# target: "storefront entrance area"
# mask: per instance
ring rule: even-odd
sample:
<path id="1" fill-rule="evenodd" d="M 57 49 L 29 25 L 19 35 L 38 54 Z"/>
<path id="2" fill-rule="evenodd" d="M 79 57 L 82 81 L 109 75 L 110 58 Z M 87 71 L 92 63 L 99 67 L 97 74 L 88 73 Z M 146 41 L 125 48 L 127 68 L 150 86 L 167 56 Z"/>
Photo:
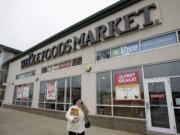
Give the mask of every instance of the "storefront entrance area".
<path id="1" fill-rule="evenodd" d="M 146 79 L 144 80 L 145 96 L 146 118 L 147 120 L 147 129 L 150 131 L 160 132 L 163 133 L 176 134 L 180 133 L 180 77 L 164 77 L 162 78 L 156 78 Z"/>

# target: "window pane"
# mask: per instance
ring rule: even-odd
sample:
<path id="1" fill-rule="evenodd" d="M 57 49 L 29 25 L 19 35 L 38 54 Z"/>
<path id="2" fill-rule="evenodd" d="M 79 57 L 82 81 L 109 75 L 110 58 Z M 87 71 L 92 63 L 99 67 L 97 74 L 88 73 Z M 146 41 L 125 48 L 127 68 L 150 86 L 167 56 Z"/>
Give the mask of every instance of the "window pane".
<path id="1" fill-rule="evenodd" d="M 44 102 L 45 98 L 45 92 L 46 86 L 46 82 L 41 82 L 40 87 L 39 100 L 39 102 Z"/>
<path id="2" fill-rule="evenodd" d="M 41 70 L 41 73 L 46 73 L 47 71 L 47 67 L 43 67 Z"/>
<path id="3" fill-rule="evenodd" d="M 27 102 L 24 102 L 23 100 L 22 105 L 22 106 L 26 106 L 27 108 Z"/>
<path id="4" fill-rule="evenodd" d="M 32 82 L 29 86 L 29 96 L 28 101 L 32 101 L 33 97 L 33 85 Z"/>
<path id="5" fill-rule="evenodd" d="M 111 50 L 112 52 L 112 57 L 120 56 L 121 52 L 120 53 L 120 48 L 115 48 Z"/>
<path id="6" fill-rule="evenodd" d="M 55 110 L 55 103 L 45 103 L 45 109 L 51 109 Z"/>
<path id="7" fill-rule="evenodd" d="M 47 72 L 49 72 L 53 70 L 53 66 L 51 65 L 47 67 Z"/>
<path id="8" fill-rule="evenodd" d="M 153 78 L 160 77 L 175 76 L 180 75 L 180 61 L 175 61 L 177 62 L 172 62 L 168 63 L 158 64 L 146 66 L 144 66 L 144 77 L 147 78 Z"/>
<path id="9" fill-rule="evenodd" d="M 39 103 L 39 108 L 44 108 L 44 103 Z"/>
<path id="10" fill-rule="evenodd" d="M 27 107 L 28 105 L 28 101 L 32 101 L 33 95 L 33 83 L 29 84 L 17 85 L 15 87 L 13 99 L 15 102 L 12 103 L 15 104 L 25 106 Z"/>
<path id="11" fill-rule="evenodd" d="M 63 111 L 68 111 L 68 110 L 71 105 L 70 104 L 66 104 L 65 106 L 65 110 Z"/>
<path id="12" fill-rule="evenodd" d="M 124 107 L 114 107 L 114 116 L 128 117 L 141 118 L 145 118 L 145 109 L 143 108 L 138 108 Z"/>
<path id="13" fill-rule="evenodd" d="M 174 110 L 175 112 L 175 116 L 176 122 L 177 132 L 180 133 L 180 109 L 176 109 Z"/>
<path id="14" fill-rule="evenodd" d="M 57 104 L 57 110 L 65 111 L 64 110 L 65 105 L 63 104 Z"/>
<path id="15" fill-rule="evenodd" d="M 123 55 L 129 55 L 133 53 L 140 52 L 139 43 L 138 42 L 136 43 L 131 44 L 121 47 L 120 50 L 120 54 Z"/>
<path id="16" fill-rule="evenodd" d="M 64 102 L 64 98 L 65 86 L 65 79 L 60 79 L 58 82 L 57 96 L 57 102 Z"/>
<path id="17" fill-rule="evenodd" d="M 82 57 L 74 59 L 73 60 L 72 66 L 81 65 L 82 63 Z"/>
<path id="18" fill-rule="evenodd" d="M 164 82 L 156 82 L 152 83 L 148 83 L 148 86 L 149 94 L 150 103 L 153 107 L 154 105 L 156 106 L 163 105 L 167 105 L 167 103 L 165 91 L 165 86 Z"/>
<path id="19" fill-rule="evenodd" d="M 174 108 L 175 107 L 180 107 L 180 77 L 174 77 L 176 78 L 171 78 L 170 80 L 171 88 L 173 99 Z"/>
<path id="20" fill-rule="evenodd" d="M 16 100 L 15 104 L 17 105 L 21 105 L 22 103 L 20 99 L 19 99 L 17 100 Z"/>
<path id="21" fill-rule="evenodd" d="M 116 105 L 139 105 L 144 106 L 144 95 L 142 83 L 142 79 L 141 68 L 131 68 L 133 69 L 129 69 L 113 71 L 113 103 Z"/>
<path id="22" fill-rule="evenodd" d="M 175 32 L 173 33 L 168 34 L 153 38 L 145 40 L 141 42 L 142 51 L 146 50 L 160 47 L 173 44 L 177 43 L 176 33 Z"/>
<path id="23" fill-rule="evenodd" d="M 170 128 L 169 122 L 168 109 L 166 105 L 166 107 L 162 106 L 151 106 L 151 116 L 152 126 L 156 127 L 169 128 Z"/>
<path id="24" fill-rule="evenodd" d="M 97 109 L 97 114 L 104 115 L 112 115 L 111 112 L 111 107 L 109 106 L 110 107 L 104 106 L 98 106 Z"/>
<path id="25" fill-rule="evenodd" d="M 111 85 L 110 72 L 106 72 L 104 73 L 98 73 L 97 76 L 97 104 L 111 104 Z"/>
<path id="26" fill-rule="evenodd" d="M 71 97 L 70 92 L 70 78 L 67 78 L 67 94 L 65 95 L 67 95 L 66 99 L 66 103 L 70 103 L 70 95 Z"/>
<path id="27" fill-rule="evenodd" d="M 75 77 L 72 77 L 72 102 L 73 100 L 74 99 L 77 97 L 81 97 L 81 77 L 79 76 Z"/>
<path id="28" fill-rule="evenodd" d="M 96 60 L 99 60 L 106 59 L 110 58 L 110 50 L 105 50 L 107 51 L 99 52 L 97 53 Z"/>
<path id="29" fill-rule="evenodd" d="M 58 70 L 59 68 L 59 64 L 55 63 L 57 64 L 53 64 L 53 70 Z"/>
<path id="30" fill-rule="evenodd" d="M 28 107 L 31 107 L 32 106 L 32 102 L 28 102 Z"/>
<path id="31" fill-rule="evenodd" d="M 71 61 L 67 61 L 59 64 L 59 69 L 67 68 L 71 66 Z"/>

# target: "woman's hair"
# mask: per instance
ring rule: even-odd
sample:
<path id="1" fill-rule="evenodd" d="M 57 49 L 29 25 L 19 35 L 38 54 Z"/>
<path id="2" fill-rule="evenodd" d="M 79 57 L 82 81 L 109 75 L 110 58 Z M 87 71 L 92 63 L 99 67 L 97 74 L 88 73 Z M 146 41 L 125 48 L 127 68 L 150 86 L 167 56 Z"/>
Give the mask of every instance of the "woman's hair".
<path id="1" fill-rule="evenodd" d="M 77 98 L 74 98 L 72 102 L 73 104 L 74 106 L 78 100 L 82 98 L 78 97 L 75 97 Z"/>

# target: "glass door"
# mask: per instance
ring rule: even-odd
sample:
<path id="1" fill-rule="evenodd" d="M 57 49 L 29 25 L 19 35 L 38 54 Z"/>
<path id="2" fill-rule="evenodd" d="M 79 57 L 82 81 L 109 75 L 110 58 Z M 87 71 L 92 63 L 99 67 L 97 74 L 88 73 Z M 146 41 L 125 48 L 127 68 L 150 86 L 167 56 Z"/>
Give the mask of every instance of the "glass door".
<path id="1" fill-rule="evenodd" d="M 174 110 L 175 118 L 177 133 L 180 134 L 180 77 L 173 77 L 175 78 L 171 78 L 170 81 L 171 85 L 171 89 L 173 101 L 173 105 L 172 109 Z"/>
<path id="2" fill-rule="evenodd" d="M 144 85 L 145 91 L 145 102 L 146 110 L 147 128 L 148 130 L 157 132 L 173 134 L 177 132 L 175 130 L 174 117 L 174 113 L 172 109 L 172 106 L 171 89 L 170 85 L 169 80 L 168 78 L 156 78 L 154 79 L 145 79 L 145 87 Z"/>

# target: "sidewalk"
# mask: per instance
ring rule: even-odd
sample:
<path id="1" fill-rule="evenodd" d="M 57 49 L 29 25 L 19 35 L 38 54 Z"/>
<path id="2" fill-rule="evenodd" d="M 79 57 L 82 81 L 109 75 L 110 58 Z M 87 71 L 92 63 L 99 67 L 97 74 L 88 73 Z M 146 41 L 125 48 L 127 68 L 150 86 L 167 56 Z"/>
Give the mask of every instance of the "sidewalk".
<path id="1" fill-rule="evenodd" d="M 38 115 L 24 112 L 8 109 L 6 109 L 0 108 L 0 135 L 67 135 L 66 128 L 67 121 L 56 119 L 50 118 L 43 116 Z M 129 133 L 121 131 L 102 128 L 92 126 L 92 127 L 86 130 L 86 135 L 136 135 L 138 134 Z"/>

